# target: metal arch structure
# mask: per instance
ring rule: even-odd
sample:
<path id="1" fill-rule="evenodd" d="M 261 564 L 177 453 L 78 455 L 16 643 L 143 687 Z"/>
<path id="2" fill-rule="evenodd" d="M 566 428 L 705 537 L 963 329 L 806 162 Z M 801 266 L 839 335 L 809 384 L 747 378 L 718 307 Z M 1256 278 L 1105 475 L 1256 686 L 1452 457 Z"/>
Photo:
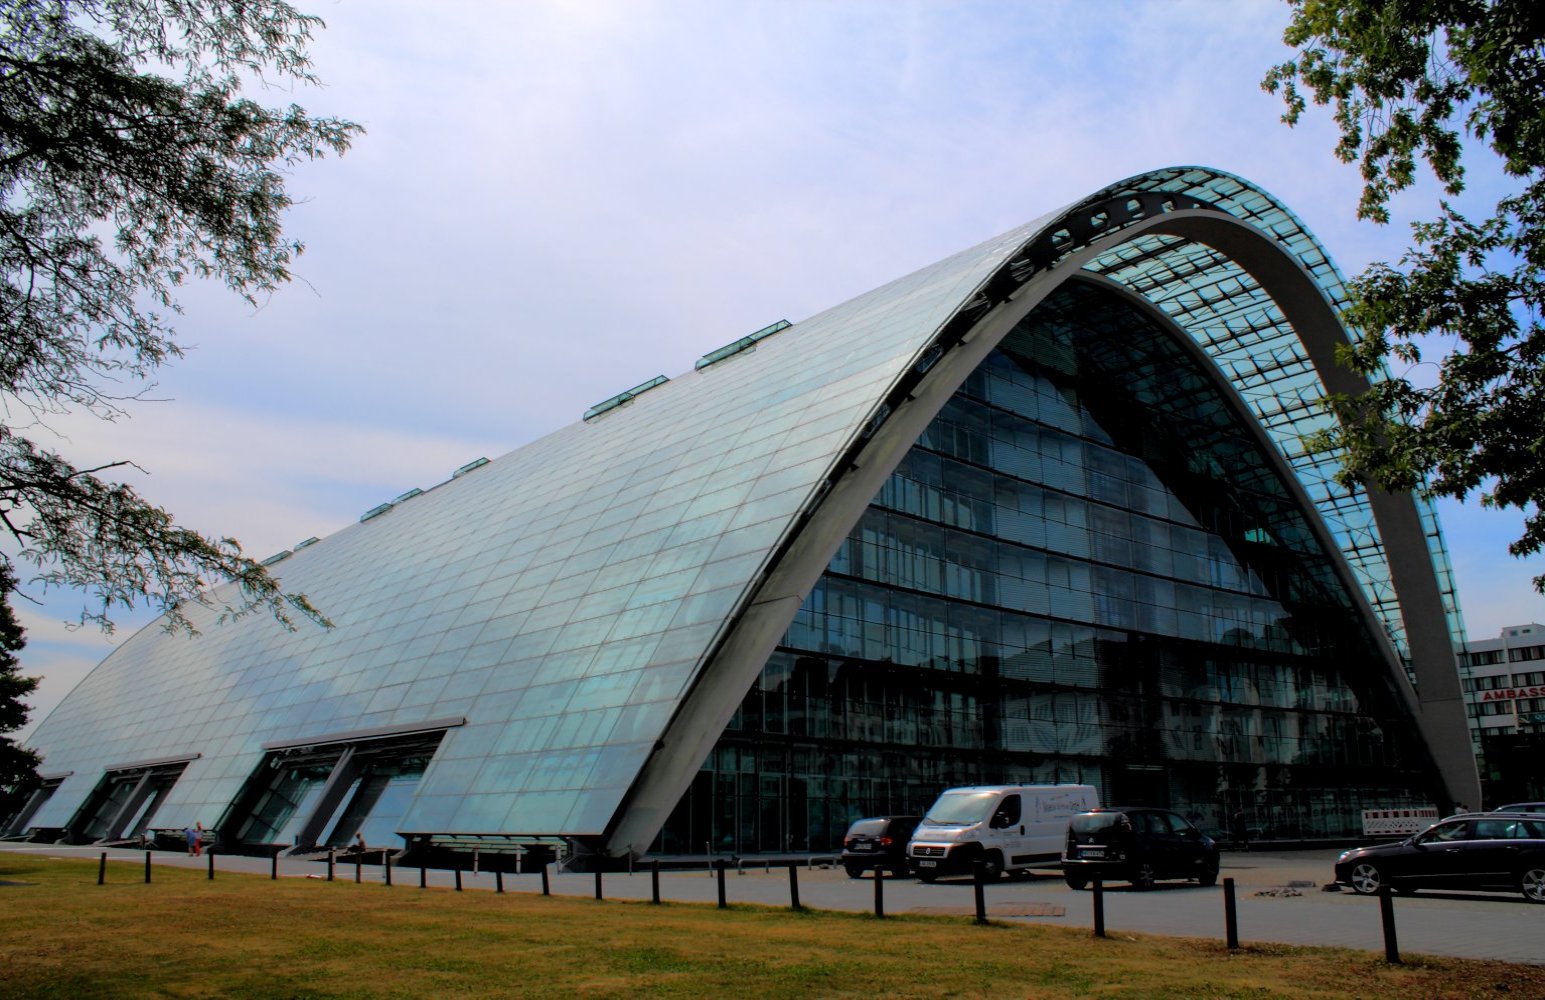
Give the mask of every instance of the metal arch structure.
<path id="1" fill-rule="evenodd" d="M 1143 237 L 1171 238 L 1205 246 L 1233 261 L 1265 291 L 1305 350 L 1325 393 L 1355 393 L 1367 388 L 1366 380 L 1336 364 L 1335 349 L 1351 339 L 1327 293 L 1326 283 L 1339 291 L 1341 281 L 1316 241 L 1293 220 L 1298 236 L 1316 249 L 1331 281 L 1317 280 L 1280 234 L 1270 234 L 1189 192 L 1143 190 L 1144 183 L 1194 167 L 1137 176 L 1106 189 L 1046 222 L 1000 264 L 920 349 L 840 455 L 767 565 L 768 570 L 732 618 L 608 830 L 602 854 L 640 854 L 655 836 L 846 534 L 931 420 L 998 343 L 1061 284 L 1089 278 L 1086 268 L 1103 255 Z M 1393 623 L 1377 612 L 1339 545 L 1326 546 L 1387 656 L 1379 668 L 1389 671 L 1434 759 L 1449 803 L 1481 800 L 1449 621 L 1458 619 L 1453 600 L 1446 602 L 1416 497 L 1370 489 L 1365 492 L 1402 620 Z M 1190 333 L 1148 298 L 1105 276 L 1179 337 Z M 1313 503 L 1288 456 L 1271 447 L 1279 468 L 1302 502 Z M 1219 377 L 1234 403 L 1243 405 L 1239 386 L 1220 371 Z M 1267 200 L 1269 196 L 1231 175 L 1205 170 Z M 1319 517 L 1310 518 L 1323 543 L 1334 541 Z M 1206 346 L 1187 345 L 1215 362 Z"/>

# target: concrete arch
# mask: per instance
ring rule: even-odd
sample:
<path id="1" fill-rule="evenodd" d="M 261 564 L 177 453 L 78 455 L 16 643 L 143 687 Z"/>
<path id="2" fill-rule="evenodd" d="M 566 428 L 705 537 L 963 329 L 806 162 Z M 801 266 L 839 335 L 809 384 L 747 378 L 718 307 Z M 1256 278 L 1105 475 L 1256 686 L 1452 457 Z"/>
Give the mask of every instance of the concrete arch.
<path id="1" fill-rule="evenodd" d="M 760 581 L 743 600 L 609 827 L 602 852 L 615 855 L 643 852 L 678 801 L 840 543 L 912 445 L 961 384 L 1016 325 L 1063 283 L 1081 278 L 1084 266 L 1107 250 L 1146 234 L 1172 236 L 1208 245 L 1238 263 L 1274 300 L 1303 344 L 1318 375 L 1330 392 L 1357 392 L 1365 382 L 1336 365 L 1335 348 L 1349 339 L 1321 288 L 1296 258 L 1256 227 L 1186 195 L 1177 195 L 1144 203 L 1145 214 L 1102 236 L 1084 220 L 1079 235 L 1090 238 L 1078 247 L 1067 219 L 1090 219 L 1090 207 L 1077 207 L 1043 226 L 969 295 L 938 336 L 919 348 L 914 360 L 834 463 L 825 486 L 816 491 Z M 1391 671 L 1436 762 L 1448 800 L 1479 801 L 1479 784 L 1440 590 L 1413 496 L 1370 491 L 1369 497 L 1407 629 L 1417 687 L 1413 692 L 1392 649 L 1383 669 Z M 1053 248 L 1048 234 L 1071 233 L 1061 257 L 1038 268 L 1036 248 Z M 1383 638 L 1381 625 L 1363 603 L 1372 633 Z M 965 312 L 986 307 L 968 326 L 958 322 Z M 1106 206 L 1125 204 L 1119 195 L 1100 203 Z"/>

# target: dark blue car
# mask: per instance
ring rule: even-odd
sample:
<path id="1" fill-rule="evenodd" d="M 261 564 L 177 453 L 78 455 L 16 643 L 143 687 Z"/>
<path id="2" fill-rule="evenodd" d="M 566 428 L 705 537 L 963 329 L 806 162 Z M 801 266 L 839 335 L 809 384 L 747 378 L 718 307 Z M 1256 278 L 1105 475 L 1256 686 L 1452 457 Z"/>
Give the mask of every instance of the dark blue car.
<path id="1" fill-rule="evenodd" d="M 1343 852 L 1335 866 L 1335 881 L 1365 895 L 1379 892 L 1386 887 L 1405 894 L 1421 889 L 1519 891 L 1530 902 L 1545 903 L 1545 814 L 1519 812 L 1509 813 L 1491 812 L 1451 817 L 1402 842 L 1367 846 Z"/>

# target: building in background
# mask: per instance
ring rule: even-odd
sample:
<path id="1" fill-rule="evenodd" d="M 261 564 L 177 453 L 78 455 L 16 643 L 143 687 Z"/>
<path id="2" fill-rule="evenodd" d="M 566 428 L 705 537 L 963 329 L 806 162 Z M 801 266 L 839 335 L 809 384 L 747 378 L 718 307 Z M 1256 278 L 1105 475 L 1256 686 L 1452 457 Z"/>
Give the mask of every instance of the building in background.
<path id="1" fill-rule="evenodd" d="M 306 592 L 337 626 L 285 632 L 269 620 L 207 621 L 192 641 L 149 627 L 114 651 L 35 731 L 45 779 L 7 829 L 37 837 L 103 841 L 202 822 L 230 846 L 412 842 L 451 848 L 561 842 L 579 858 L 671 853 L 831 851 L 855 816 L 919 812 L 946 785 L 1074 781 L 1098 786 L 1103 800 L 1166 805 L 1212 827 L 1243 810 L 1267 835 L 1300 838 L 1355 836 L 1363 809 L 1478 801 L 1479 789 L 1454 651 L 1464 639 L 1437 520 L 1419 498 L 1339 488 L 1336 455 L 1304 451 L 1325 394 L 1359 387 L 1334 361 L 1344 289 L 1324 251 L 1287 209 L 1249 183 L 1213 169 L 1175 168 L 1140 175 L 800 323 L 775 323 L 702 356 L 690 373 L 651 379 L 591 407 L 569 428 L 367 511 L 357 524 L 274 557 L 285 588 Z"/>
<path id="2" fill-rule="evenodd" d="M 1545 690 L 1545 625 L 1531 623 L 1504 627 L 1497 638 L 1469 640 L 1464 659 L 1464 682 L 1473 739 L 1480 753 L 1485 804 L 1492 806 L 1513 801 L 1545 799 Z"/>

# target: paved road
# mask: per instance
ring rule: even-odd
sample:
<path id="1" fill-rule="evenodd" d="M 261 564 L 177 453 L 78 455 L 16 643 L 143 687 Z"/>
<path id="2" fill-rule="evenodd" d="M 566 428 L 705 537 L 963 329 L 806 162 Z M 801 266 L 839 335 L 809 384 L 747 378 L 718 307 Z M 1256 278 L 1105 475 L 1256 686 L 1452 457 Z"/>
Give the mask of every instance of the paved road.
<path id="1" fill-rule="evenodd" d="M 1241 940 L 1359 948 L 1382 954 L 1384 947 L 1377 899 L 1320 889 L 1330 877 L 1336 851 L 1224 853 L 1222 877 L 1235 879 Z M 1519 893 L 1424 893 L 1394 899 L 1401 952 L 1545 964 L 1545 906 L 1527 903 Z M 1220 939 L 1224 938 L 1223 889 L 1174 882 L 1145 893 L 1114 885 L 1105 893 L 1106 933 L 1135 932 Z M 1092 928 L 1092 893 L 1070 891 L 1057 876 L 1049 875 L 994 884 L 986 888 L 990 917 L 1069 927 Z M 884 888 L 885 912 L 974 913 L 973 891 L 968 881 L 925 884 L 908 879 L 887 879 Z M 867 912 L 874 906 L 873 880 L 851 880 L 839 869 L 800 868 L 800 900 L 806 907 Z M 728 872 L 725 892 L 729 903 L 789 904 L 789 877 L 786 869 L 764 870 L 749 862 L 743 870 Z M 662 873 L 661 893 L 668 900 L 714 903 L 718 881 L 707 871 Z M 606 874 L 601 880 L 606 898 L 649 899 L 652 887 L 648 872 Z M 592 897 L 595 889 L 594 875 L 553 873 L 549 881 L 554 894 Z M 101 849 L 5 843 L 0 849 L 44 856 L 95 858 Z M 110 851 L 110 878 L 140 878 L 143 851 Z M 217 869 L 269 873 L 268 860 L 217 856 Z M 279 873 L 285 877 L 319 877 L 326 867 L 313 862 L 283 860 Z M 204 867 L 207 862 L 175 852 L 157 851 L 153 864 Z M 507 892 L 540 892 L 538 875 L 506 875 Z M 494 875 L 466 872 L 462 884 L 469 890 L 493 890 Z M 396 870 L 393 882 L 411 892 L 418 885 L 418 869 Z M 449 888 L 455 878 L 450 871 L 429 871 L 428 884 Z M 364 866 L 362 879 L 380 884 L 382 868 Z M 335 877 L 352 881 L 354 864 L 340 863 Z"/>

